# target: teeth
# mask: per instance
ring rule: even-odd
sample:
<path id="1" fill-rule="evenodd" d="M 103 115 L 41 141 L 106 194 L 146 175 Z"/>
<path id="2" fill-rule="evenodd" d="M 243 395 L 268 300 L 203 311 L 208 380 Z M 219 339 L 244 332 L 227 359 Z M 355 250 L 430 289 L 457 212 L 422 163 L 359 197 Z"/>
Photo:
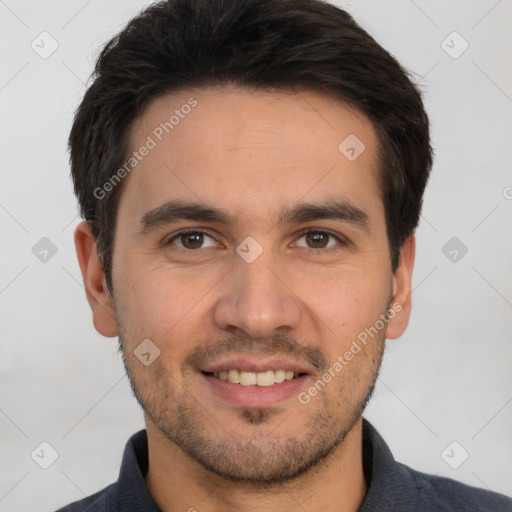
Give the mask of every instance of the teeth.
<path id="1" fill-rule="evenodd" d="M 285 374 L 286 374 L 285 370 L 276 370 L 278 371 L 274 371 L 274 379 L 275 383 L 279 383 L 284 382 L 285 378 Z"/>
<path id="2" fill-rule="evenodd" d="M 268 386 L 273 385 L 275 381 L 274 376 L 274 371 L 268 371 L 266 372 L 262 372 L 257 374 L 256 377 L 256 384 L 259 386 Z"/>
<path id="3" fill-rule="evenodd" d="M 228 381 L 232 383 L 240 383 L 240 372 L 237 370 L 232 370 L 234 369 L 228 371 L 227 377 Z"/>
<path id="4" fill-rule="evenodd" d="M 248 372 L 242 371 L 240 373 L 240 384 L 241 384 L 245 386 L 256 385 L 257 381 L 257 374 L 252 372 Z"/>
<path id="5" fill-rule="evenodd" d="M 260 373 L 240 371 L 235 369 L 231 369 L 227 371 L 214 372 L 213 376 L 222 380 L 226 380 L 232 383 L 240 384 L 244 386 L 262 386 L 260 387 L 270 386 L 277 383 L 281 383 L 287 380 L 291 380 L 299 376 L 292 371 L 282 369 L 282 370 L 259 372 Z"/>

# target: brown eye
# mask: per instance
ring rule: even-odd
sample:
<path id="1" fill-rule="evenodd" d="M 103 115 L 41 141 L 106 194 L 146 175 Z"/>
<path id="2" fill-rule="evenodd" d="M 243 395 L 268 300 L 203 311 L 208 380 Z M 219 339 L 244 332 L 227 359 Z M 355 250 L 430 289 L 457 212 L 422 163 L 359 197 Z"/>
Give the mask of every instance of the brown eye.
<path id="1" fill-rule="evenodd" d="M 181 248 L 191 250 L 195 250 L 215 246 L 216 244 L 212 237 L 203 232 L 197 231 L 192 231 L 188 232 L 183 232 L 178 234 L 169 240 L 168 244 L 176 245 Z"/>
<path id="2" fill-rule="evenodd" d="M 196 249 L 201 247 L 203 243 L 204 236 L 199 233 L 191 233 L 185 234 L 180 236 L 183 246 L 188 249 Z"/>
<path id="3" fill-rule="evenodd" d="M 309 247 L 314 248 L 325 248 L 327 244 L 329 239 L 329 235 L 322 233 L 309 233 L 305 236 Z"/>
<path id="4" fill-rule="evenodd" d="M 320 231 L 309 231 L 303 233 L 298 239 L 296 243 L 297 246 L 312 249 L 327 249 L 332 247 L 341 242 L 339 238 L 328 232 Z"/>

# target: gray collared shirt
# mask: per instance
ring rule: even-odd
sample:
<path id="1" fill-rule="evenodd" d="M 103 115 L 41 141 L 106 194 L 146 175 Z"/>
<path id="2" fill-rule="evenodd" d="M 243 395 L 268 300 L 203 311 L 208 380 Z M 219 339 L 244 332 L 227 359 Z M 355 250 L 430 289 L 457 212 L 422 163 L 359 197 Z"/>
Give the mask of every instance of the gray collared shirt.
<path id="1" fill-rule="evenodd" d="M 512 512 L 512 499 L 497 493 L 463 484 L 451 479 L 424 474 L 395 461 L 386 443 L 376 430 L 367 420 L 363 418 L 363 467 L 368 486 L 366 497 L 358 512 L 435 512 L 455 511 L 460 512 Z M 56 512 L 161 512 L 148 491 L 144 479 L 148 466 L 148 453 L 147 434 L 144 429 L 132 436 L 126 444 L 118 481 L 89 497 L 61 508 Z"/>

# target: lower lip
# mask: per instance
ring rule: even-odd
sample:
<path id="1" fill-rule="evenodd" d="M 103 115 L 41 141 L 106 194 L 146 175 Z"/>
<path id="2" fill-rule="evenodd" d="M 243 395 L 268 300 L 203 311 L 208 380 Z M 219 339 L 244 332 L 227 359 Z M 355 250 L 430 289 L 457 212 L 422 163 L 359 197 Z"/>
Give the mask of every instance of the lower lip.
<path id="1" fill-rule="evenodd" d="M 298 394 L 300 388 L 304 386 L 309 379 L 309 375 L 306 375 L 269 386 L 245 386 L 200 373 L 200 377 L 207 383 L 216 395 L 233 403 L 241 406 L 261 408 L 273 406 L 286 399 Z"/>

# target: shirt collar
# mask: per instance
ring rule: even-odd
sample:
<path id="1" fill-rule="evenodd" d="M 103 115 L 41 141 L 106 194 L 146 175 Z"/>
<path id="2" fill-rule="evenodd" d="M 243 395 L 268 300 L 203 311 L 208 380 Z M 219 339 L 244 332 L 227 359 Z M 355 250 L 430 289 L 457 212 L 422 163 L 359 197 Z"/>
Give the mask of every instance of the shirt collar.
<path id="1" fill-rule="evenodd" d="M 363 417 L 363 468 L 368 487 L 367 493 L 358 512 L 368 512 L 378 510 L 382 512 L 405 510 L 415 510 L 415 505 L 418 500 L 416 485 L 409 469 L 395 460 L 387 444 L 370 422 Z"/>
<path id="2" fill-rule="evenodd" d="M 124 452 L 118 481 L 111 498 L 113 510 L 121 512 L 128 510 L 135 512 L 161 512 L 161 510 L 157 505 L 150 494 L 145 482 L 145 478 L 148 468 L 148 440 L 146 430 L 141 430 L 132 436 L 127 443 Z"/>

